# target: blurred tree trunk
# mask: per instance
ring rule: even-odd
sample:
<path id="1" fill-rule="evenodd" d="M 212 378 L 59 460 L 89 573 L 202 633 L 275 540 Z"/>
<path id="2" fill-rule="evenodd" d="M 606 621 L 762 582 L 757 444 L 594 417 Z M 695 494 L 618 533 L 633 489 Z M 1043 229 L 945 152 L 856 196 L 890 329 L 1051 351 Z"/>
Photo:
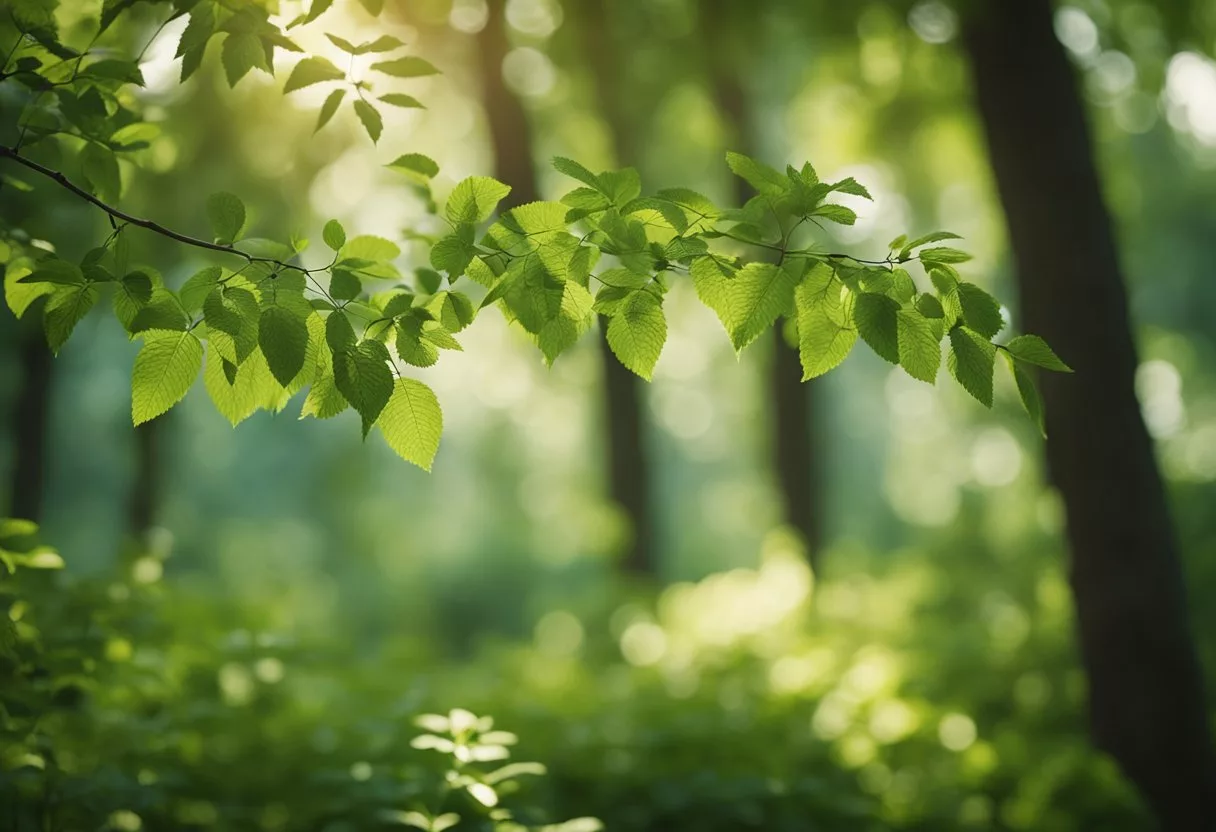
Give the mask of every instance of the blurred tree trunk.
<path id="1" fill-rule="evenodd" d="M 779 321 L 772 331 L 772 355 L 767 383 L 769 408 L 773 418 L 770 446 L 773 466 L 782 500 L 784 521 L 800 532 L 813 568 L 818 572 L 823 534 L 820 489 L 820 454 L 816 452 L 815 397 L 817 382 L 802 383 L 802 370 L 798 349 L 786 342 L 783 325 Z M 731 13 L 732 5 L 724 0 L 707 0 L 701 13 L 702 39 L 710 45 L 709 56 L 713 95 L 738 150 L 753 157 L 761 154 L 741 78 L 744 74 L 744 61 L 737 58 L 745 54 L 746 39 L 740 27 L 747 24 Z M 736 200 L 741 207 L 753 194 L 743 179 L 732 177 L 736 190 Z"/>
<path id="2" fill-rule="evenodd" d="M 624 509 L 632 525 L 632 542 L 624 562 L 626 570 L 640 574 L 655 574 L 657 570 L 653 513 L 650 498 L 650 467 L 645 445 L 642 381 L 616 359 L 607 343 L 605 322 L 601 318 L 599 350 L 605 385 L 605 420 L 609 436 L 610 493 L 613 500 Z M 638 157 L 633 129 L 623 104 L 622 92 L 618 84 L 627 59 L 616 51 L 611 25 L 609 0 L 589 0 L 583 12 L 583 45 L 592 73 L 599 105 L 610 133 L 617 164 L 623 166 L 637 165 Z"/>
<path id="3" fill-rule="evenodd" d="M 603 369 L 607 467 L 609 478 L 609 497 L 625 514 L 631 526 L 631 537 L 622 564 L 627 572 L 652 576 L 657 570 L 654 552 L 653 516 L 649 496 L 650 484 L 648 460 L 644 444 L 640 381 L 615 358 L 602 334 L 606 329 L 600 326 L 599 352 Z M 538 200 L 537 179 L 528 118 L 520 100 L 503 82 L 502 63 L 510 47 L 505 16 L 505 0 L 490 0 L 488 22 L 479 37 L 480 64 L 483 93 L 495 154 L 497 177 L 513 187 L 504 208 Z M 614 127 L 614 135 L 623 132 Z"/>
<path id="4" fill-rule="evenodd" d="M 1080 646 L 1089 681 L 1091 727 L 1098 746 L 1111 753 L 1141 791 L 1167 830 L 1216 829 L 1216 774 L 1200 669 L 1188 623 L 1183 571 L 1162 484 L 1134 390 L 1137 357 L 1111 223 L 1101 193 L 1082 104 L 1068 59 L 1054 34 L 1050 0 L 991 0 L 972 5 L 965 24 L 965 42 L 1017 268 L 1026 329 L 1045 337 L 1076 370 L 1075 375 L 1044 377 L 1048 433 L 1047 456 L 1050 472 L 1063 497 L 1072 552 L 1071 578 L 1078 618 Z"/>
<path id="5" fill-rule="evenodd" d="M 170 414 L 164 415 L 134 428 L 135 448 L 135 468 L 128 500 L 128 535 L 140 545 L 145 542 L 147 532 L 156 523 L 159 500 L 160 476 L 160 443 L 163 433 L 163 422 Z"/>
<path id="6" fill-rule="evenodd" d="M 27 319 L 19 322 L 18 344 L 21 379 L 14 410 L 11 434 L 14 445 L 14 462 L 11 476 L 9 516 L 36 521 L 41 521 L 47 460 L 47 440 L 50 398 L 54 371 L 53 358 L 38 322 L 40 316 L 31 314 Z"/>

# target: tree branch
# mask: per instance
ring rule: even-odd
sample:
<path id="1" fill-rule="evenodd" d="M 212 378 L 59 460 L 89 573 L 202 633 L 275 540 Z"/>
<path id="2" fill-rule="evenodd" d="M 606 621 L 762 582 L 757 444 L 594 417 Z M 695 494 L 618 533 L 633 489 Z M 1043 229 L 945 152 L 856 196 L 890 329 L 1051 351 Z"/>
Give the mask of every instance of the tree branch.
<path id="1" fill-rule="evenodd" d="M 238 249 L 233 246 L 214 243 L 177 232 L 153 221 L 132 216 L 106 203 L 74 183 L 61 172 L 47 167 L 20 154 L 15 148 L 0 145 L 0 158 L 7 158 L 56 182 L 60 186 L 103 211 L 113 219 L 156 233 L 185 245 L 240 257 L 251 263 L 264 263 L 310 275 L 312 270 L 272 258 L 258 257 Z"/>

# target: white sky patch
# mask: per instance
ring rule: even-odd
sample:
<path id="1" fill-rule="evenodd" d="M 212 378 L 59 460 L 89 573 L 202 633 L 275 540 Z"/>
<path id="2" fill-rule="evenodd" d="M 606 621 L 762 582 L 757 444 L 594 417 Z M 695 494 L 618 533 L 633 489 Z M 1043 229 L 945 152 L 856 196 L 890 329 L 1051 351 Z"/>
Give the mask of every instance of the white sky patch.
<path id="1" fill-rule="evenodd" d="M 1216 146 L 1216 62 L 1192 52 L 1181 52 L 1172 58 L 1168 67 L 1164 94 L 1168 119 L 1176 131 L 1190 133 L 1201 143 L 1207 146 Z"/>

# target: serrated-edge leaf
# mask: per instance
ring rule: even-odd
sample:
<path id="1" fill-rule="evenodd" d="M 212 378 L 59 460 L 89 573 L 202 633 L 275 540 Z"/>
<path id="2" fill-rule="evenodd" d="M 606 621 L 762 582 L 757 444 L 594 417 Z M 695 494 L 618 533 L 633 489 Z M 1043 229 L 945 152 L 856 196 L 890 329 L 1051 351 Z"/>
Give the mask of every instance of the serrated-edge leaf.
<path id="1" fill-rule="evenodd" d="M 409 378 L 398 378 L 394 384 L 392 394 L 375 422 L 389 447 L 403 459 L 425 470 L 430 472 L 440 441 L 443 428 L 442 410 L 433 391 L 422 382 Z"/>
<path id="2" fill-rule="evenodd" d="M 168 411 L 185 396 L 198 374 L 202 364 L 203 348 L 197 336 L 190 332 L 168 332 L 152 330 L 146 333 L 143 345 L 135 360 L 132 375 L 132 418 L 135 425 L 144 423 Z"/>

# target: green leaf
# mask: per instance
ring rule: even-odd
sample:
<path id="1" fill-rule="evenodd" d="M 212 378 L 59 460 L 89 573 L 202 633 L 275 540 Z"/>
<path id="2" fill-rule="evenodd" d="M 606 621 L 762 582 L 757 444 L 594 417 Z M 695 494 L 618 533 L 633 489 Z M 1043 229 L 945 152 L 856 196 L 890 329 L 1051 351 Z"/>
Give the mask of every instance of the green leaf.
<path id="1" fill-rule="evenodd" d="M 383 130 L 383 121 L 378 109 L 362 99 L 354 101 L 354 110 L 374 143 L 378 142 Z"/>
<path id="2" fill-rule="evenodd" d="M 425 105 L 412 96 L 400 93 L 389 93 L 379 97 L 379 101 L 389 105 L 401 108 L 418 109 L 426 109 Z"/>
<path id="3" fill-rule="evenodd" d="M 207 213 L 216 239 L 222 244 L 231 244 L 239 239 L 246 223 L 246 209 L 242 201 L 232 193 L 220 192 L 211 195 L 207 201 Z"/>
<path id="4" fill-rule="evenodd" d="M 325 100 L 319 112 L 318 120 L 314 129 L 314 133 L 323 128 L 332 118 L 343 101 L 347 91 L 344 87 L 332 91 Z"/>
<path id="5" fill-rule="evenodd" d="M 233 87 L 252 69 L 256 67 L 269 72 L 265 49 L 260 38 L 253 34 L 245 32 L 230 34 L 223 43 L 222 60 L 229 86 Z"/>
<path id="6" fill-rule="evenodd" d="M 559 156 L 552 159 L 552 166 L 559 172 L 585 184 L 597 191 L 601 190 L 599 178 L 583 165 L 571 159 Z"/>
<path id="7" fill-rule="evenodd" d="M 991 407 L 993 402 L 993 378 L 996 349 L 986 337 L 963 326 L 959 326 L 950 331 L 951 346 L 947 360 L 947 366 L 951 374 L 970 394 L 987 407 Z"/>
<path id="8" fill-rule="evenodd" d="M 417 285 L 424 294 L 433 294 L 439 291 L 442 284 L 443 276 L 433 269 L 420 268 L 416 270 L 415 277 Z"/>
<path id="9" fill-rule="evenodd" d="M 858 182 L 852 177 L 848 177 L 830 186 L 833 191 L 862 197 L 873 202 L 873 198 L 866 188 Z"/>
<path id="10" fill-rule="evenodd" d="M 1031 376 L 1012 354 L 1006 351 L 1004 355 L 1009 368 L 1013 375 L 1023 406 L 1042 434 L 1046 437 L 1045 406 L 1040 393 Z"/>
<path id="11" fill-rule="evenodd" d="M 933 384 L 941 363 L 940 329 L 935 329 L 934 323 L 914 309 L 905 307 L 898 310 L 897 316 L 899 363 L 911 377 Z"/>
<path id="12" fill-rule="evenodd" d="M 8 263 L 5 269 L 4 284 L 6 303 L 17 318 L 21 318 L 32 303 L 40 297 L 53 293 L 56 287 L 50 282 L 26 283 L 21 280 L 30 274 L 32 268 L 36 268 L 36 264 L 27 258 L 19 258 Z"/>
<path id="13" fill-rule="evenodd" d="M 234 366 L 213 349 L 208 352 L 203 375 L 205 387 L 218 412 L 234 427 L 261 408 L 277 410 L 285 403 L 286 393 L 271 374 L 264 356 L 259 349 L 255 349 L 239 367 Z"/>
<path id="14" fill-rule="evenodd" d="M 99 34 L 105 31 L 113 23 L 120 13 L 134 5 L 139 0 L 104 0 L 100 17 Z"/>
<path id="15" fill-rule="evenodd" d="M 83 148 L 80 155 L 80 161 L 84 175 L 91 185 L 94 194 L 104 201 L 117 202 L 121 194 L 121 176 L 117 159 L 113 151 L 97 143 L 89 142 Z"/>
<path id="16" fill-rule="evenodd" d="M 430 341 L 423 339 L 423 321 L 416 317 L 408 317 L 399 321 L 396 325 L 397 333 L 395 343 L 396 350 L 401 360 L 413 366 L 426 368 L 432 366 L 438 361 L 439 354 L 437 346 Z"/>
<path id="17" fill-rule="evenodd" d="M 439 70 L 427 60 L 414 56 L 407 56 L 397 59 L 373 63 L 370 69 L 392 76 L 402 78 L 411 78 L 427 76 L 438 74 Z"/>
<path id="18" fill-rule="evenodd" d="M 336 252 L 340 250 L 346 243 L 347 238 L 346 233 L 343 227 L 337 220 L 331 219 L 325 225 L 323 229 L 323 240 L 330 248 Z"/>
<path id="19" fill-rule="evenodd" d="M 853 295 L 826 264 L 817 264 L 797 288 L 795 298 L 800 358 L 803 369 L 803 382 L 822 375 L 837 367 L 848 355 L 857 340 L 857 332 L 852 323 Z"/>
<path id="20" fill-rule="evenodd" d="M 432 248 L 430 254 L 430 262 L 433 268 L 448 272 L 449 281 L 454 281 L 463 274 L 475 257 L 476 249 L 474 245 L 474 226 L 468 222 L 457 225 L 453 233 L 439 240 Z"/>
<path id="21" fill-rule="evenodd" d="M 779 196 L 787 192 L 791 186 L 787 177 L 774 169 L 745 155 L 735 152 L 728 152 L 726 156 L 727 164 L 731 171 L 746 181 L 759 193 L 766 196 Z"/>
<path id="22" fill-rule="evenodd" d="M 422 154 L 416 153 L 410 153 L 400 156 L 387 167 L 425 182 L 437 175 L 439 171 L 439 166 L 434 160 Z"/>
<path id="23" fill-rule="evenodd" d="M 997 334 L 1005 326 L 998 301 L 982 289 L 974 284 L 964 282 L 957 285 L 956 292 L 963 319 L 969 328 L 989 338 Z"/>
<path id="24" fill-rule="evenodd" d="M 172 332 L 150 331 L 144 336 L 144 343 L 135 360 L 132 377 L 132 418 L 135 425 L 144 423 L 166 412 L 184 397 L 196 378 L 202 365 L 203 347 L 198 338 L 191 332 Z"/>
<path id="25" fill-rule="evenodd" d="M 1069 373 L 1073 372 L 1072 368 L 1063 362 L 1043 339 L 1034 335 L 1022 335 L 1012 339 L 1003 348 L 1019 360 L 1053 371 Z"/>
<path id="26" fill-rule="evenodd" d="M 325 333 L 326 342 L 332 352 L 337 353 L 354 347 L 356 340 L 354 330 L 346 314 L 339 309 L 330 314 L 326 320 Z"/>
<path id="27" fill-rule="evenodd" d="M 307 57 L 295 65 L 284 87 L 284 93 L 289 93 L 317 83 L 341 80 L 345 78 L 345 73 L 326 58 L 320 57 Z"/>
<path id="28" fill-rule="evenodd" d="M 339 264 L 354 260 L 369 261 L 373 263 L 384 263 L 394 260 L 400 256 L 401 251 L 398 245 L 387 239 L 373 235 L 359 235 L 349 240 L 339 252 Z M 366 268 L 351 266 L 347 266 L 353 270 L 366 272 Z"/>
<path id="29" fill-rule="evenodd" d="M 844 206 L 833 204 L 826 204 L 818 206 L 812 213 L 812 216 L 821 217 L 835 223 L 850 226 L 855 224 L 857 220 L 857 216 L 855 212 Z"/>
<path id="30" fill-rule="evenodd" d="M 332 418 L 345 410 L 350 405 L 336 387 L 332 374 L 324 374 L 316 379 L 312 385 L 302 407 L 300 419 L 310 416 L 320 419 Z"/>
<path id="31" fill-rule="evenodd" d="M 195 53 L 201 55 L 207 43 L 215 32 L 215 21 L 213 7 L 208 3 L 199 3 L 192 8 L 188 24 L 184 30 L 174 57 L 182 57 L 189 53 Z"/>
<path id="32" fill-rule="evenodd" d="M 453 190 L 447 201 L 446 214 L 451 223 L 480 223 L 489 218 L 501 200 L 510 193 L 511 187 L 490 177 L 480 176 L 472 176 L 460 182 Z"/>
<path id="33" fill-rule="evenodd" d="M 471 301 L 467 296 L 459 292 L 445 291 L 439 293 L 426 305 L 446 330 L 453 333 L 460 332 L 472 322 L 475 316 L 475 311 Z"/>
<path id="34" fill-rule="evenodd" d="M 638 290 L 628 296 L 609 320 L 606 336 L 609 346 L 623 365 L 644 379 L 649 380 L 667 337 L 667 326 L 662 307 L 658 299 L 650 291 Z"/>
<path id="35" fill-rule="evenodd" d="M 22 275 L 17 277 L 16 281 L 22 284 L 43 283 L 61 285 L 84 285 L 86 281 L 82 269 L 72 262 L 51 257 L 36 263 L 32 271 L 27 271 Z"/>
<path id="36" fill-rule="evenodd" d="M 396 37 L 389 35 L 382 35 L 373 41 L 364 43 L 359 46 L 359 54 L 380 53 L 393 51 L 406 45 L 405 43 Z"/>
<path id="37" fill-rule="evenodd" d="M 913 250 L 921 246 L 936 242 L 953 239 L 961 239 L 960 236 L 951 232 L 941 231 L 930 233 L 909 242 L 903 237 L 899 238 L 890 245 L 892 249 L 902 246 L 899 256 L 900 259 L 907 259 Z"/>
<path id="38" fill-rule="evenodd" d="M 216 288 L 223 273 L 220 266 L 211 266 L 203 269 L 191 276 L 180 289 L 179 296 L 183 306 L 188 314 L 194 314 L 201 310 L 208 295 Z"/>
<path id="39" fill-rule="evenodd" d="M 331 298 L 339 301 L 356 299 L 362 292 L 362 283 L 359 277 L 354 273 L 344 269 L 335 268 L 332 272 L 329 290 Z"/>
<path id="40" fill-rule="evenodd" d="M 130 333 L 137 333 L 149 330 L 184 331 L 189 327 L 190 319 L 177 297 L 173 293 L 162 287 L 156 287 L 148 301 L 141 306 L 130 320 L 127 328 Z"/>
<path id="41" fill-rule="evenodd" d="M 384 346 L 376 341 L 366 340 L 356 346 L 335 352 L 333 358 L 334 381 L 339 391 L 350 404 L 362 417 L 364 438 L 389 400 L 394 390 L 393 375 L 387 363 L 389 356 Z"/>
<path id="42" fill-rule="evenodd" d="M 945 264 L 954 264 L 968 261 L 972 258 L 970 254 L 957 249 L 946 247 L 937 247 L 920 250 L 919 257 L 921 262 L 927 265 L 940 263 Z"/>
<path id="43" fill-rule="evenodd" d="M 338 36 L 326 32 L 326 37 L 336 46 L 342 51 L 353 56 L 359 54 L 359 47 L 347 40 Z"/>
<path id="44" fill-rule="evenodd" d="M 48 299 L 44 312 L 43 322 L 48 344 L 56 354 L 69 337 L 77 324 L 92 308 L 99 297 L 99 291 L 93 284 L 84 286 L 70 286 L 57 289 Z"/>
<path id="45" fill-rule="evenodd" d="M 405 460 L 429 472 L 441 438 L 443 423 L 441 408 L 432 390 L 420 381 L 407 378 L 398 378 L 393 386 L 391 396 L 376 422 L 385 440 L 392 450 Z"/>
<path id="46" fill-rule="evenodd" d="M 263 311 L 260 318 L 258 342 L 271 373 L 279 383 L 285 387 L 289 386 L 303 368 L 309 335 L 305 320 L 287 309 L 273 305 Z"/>
<path id="47" fill-rule="evenodd" d="M 899 364 L 900 354 L 898 336 L 898 314 L 900 307 L 896 301 L 885 295 L 864 292 L 856 295 L 853 318 L 859 334 L 874 351 L 878 355 L 892 364 Z"/>

